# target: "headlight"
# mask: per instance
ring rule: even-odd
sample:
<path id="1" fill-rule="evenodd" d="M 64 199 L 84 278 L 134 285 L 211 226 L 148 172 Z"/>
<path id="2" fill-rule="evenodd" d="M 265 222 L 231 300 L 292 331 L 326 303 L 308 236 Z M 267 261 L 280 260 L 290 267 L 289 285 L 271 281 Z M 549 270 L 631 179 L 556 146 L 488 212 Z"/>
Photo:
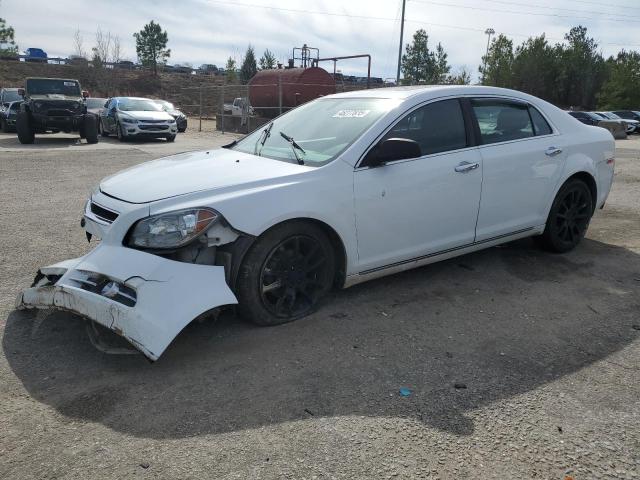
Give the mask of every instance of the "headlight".
<path id="1" fill-rule="evenodd" d="M 154 216 L 138 221 L 134 226 L 128 240 L 129 246 L 141 248 L 160 249 L 168 249 L 181 247 L 192 241 L 207 230 L 218 218 L 218 214 L 212 210 L 203 208 L 198 208 L 171 212 Z"/>
<path id="2" fill-rule="evenodd" d="M 138 123 L 139 122 L 135 119 L 127 117 L 123 117 L 120 119 L 123 123 L 134 124 Z"/>
<path id="3" fill-rule="evenodd" d="M 176 119 L 174 118 L 173 118 L 167 122 L 171 124 L 176 123 Z"/>

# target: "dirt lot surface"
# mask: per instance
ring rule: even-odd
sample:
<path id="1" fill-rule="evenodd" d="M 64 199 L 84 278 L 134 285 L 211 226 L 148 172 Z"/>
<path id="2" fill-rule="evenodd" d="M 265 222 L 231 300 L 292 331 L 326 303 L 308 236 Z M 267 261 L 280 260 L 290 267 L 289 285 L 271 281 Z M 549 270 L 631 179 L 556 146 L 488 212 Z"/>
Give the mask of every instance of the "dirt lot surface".
<path id="1" fill-rule="evenodd" d="M 316 314 L 303 320 L 276 328 L 257 328 L 226 314 L 216 322 L 190 325 L 154 365 L 139 356 L 113 356 L 100 353 L 89 344 L 82 319 L 66 313 L 38 314 L 14 311 L 14 296 L 30 283 L 38 267 L 83 254 L 89 248 L 78 220 L 88 192 L 101 178 L 123 168 L 173 152 L 214 147 L 232 139 L 231 135 L 198 134 L 191 131 L 169 144 L 164 142 L 79 144 L 69 135 L 40 137 L 35 145 L 22 148 L 12 135 L 0 135 L 0 337 L 0 479 L 107 478 L 292 478 L 603 479 L 640 477 L 640 140 L 619 141 L 614 188 L 605 209 L 593 218 L 586 242 L 566 256 L 543 253 L 528 239 L 336 292 Z M 400 396 L 399 389 L 410 388 L 410 396 Z"/>

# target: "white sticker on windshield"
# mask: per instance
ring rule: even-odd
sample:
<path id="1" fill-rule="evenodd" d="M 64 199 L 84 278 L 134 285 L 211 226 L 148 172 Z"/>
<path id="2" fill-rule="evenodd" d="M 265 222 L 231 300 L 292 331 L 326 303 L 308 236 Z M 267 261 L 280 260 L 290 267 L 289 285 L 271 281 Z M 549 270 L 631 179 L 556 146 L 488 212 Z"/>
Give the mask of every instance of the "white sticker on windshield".
<path id="1" fill-rule="evenodd" d="M 75 82 L 73 82 L 65 81 L 64 84 L 66 86 L 74 86 L 76 85 Z"/>
<path id="2" fill-rule="evenodd" d="M 371 110 L 355 110 L 352 109 L 348 110 L 341 110 L 334 114 L 332 118 L 362 118 L 369 114 Z"/>

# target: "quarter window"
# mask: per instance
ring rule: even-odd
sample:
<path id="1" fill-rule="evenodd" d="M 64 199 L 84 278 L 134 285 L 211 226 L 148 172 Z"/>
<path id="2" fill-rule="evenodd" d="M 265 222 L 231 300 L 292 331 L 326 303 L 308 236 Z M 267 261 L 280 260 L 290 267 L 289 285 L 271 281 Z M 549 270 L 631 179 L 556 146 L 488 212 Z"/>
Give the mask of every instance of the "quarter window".
<path id="1" fill-rule="evenodd" d="M 464 120 L 460 102 L 455 99 L 431 103 L 415 110 L 404 117 L 384 136 L 382 140 L 393 138 L 404 138 L 416 141 L 421 147 L 422 155 L 429 155 L 468 147 Z"/>
<path id="2" fill-rule="evenodd" d="M 495 100 L 473 99 L 472 105 L 479 128 L 482 144 L 490 144 L 509 141 L 526 138 L 534 136 L 533 126 L 527 105 L 523 103 L 512 102 L 507 100 Z"/>
<path id="3" fill-rule="evenodd" d="M 551 134 L 552 130 L 550 126 L 546 120 L 536 108 L 529 106 L 529 110 L 534 127 L 534 132 L 536 136 L 547 135 Z"/>

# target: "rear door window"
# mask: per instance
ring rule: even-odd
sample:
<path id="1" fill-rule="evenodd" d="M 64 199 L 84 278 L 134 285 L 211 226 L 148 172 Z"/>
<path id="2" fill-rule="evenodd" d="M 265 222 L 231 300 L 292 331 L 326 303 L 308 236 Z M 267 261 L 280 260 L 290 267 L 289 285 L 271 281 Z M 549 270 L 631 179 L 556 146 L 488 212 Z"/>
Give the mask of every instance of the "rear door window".
<path id="1" fill-rule="evenodd" d="M 535 135 L 533 125 L 527 104 L 508 100 L 498 99 L 472 99 L 471 103 L 479 129 L 482 144 L 490 144 L 510 141 L 532 137 Z"/>

